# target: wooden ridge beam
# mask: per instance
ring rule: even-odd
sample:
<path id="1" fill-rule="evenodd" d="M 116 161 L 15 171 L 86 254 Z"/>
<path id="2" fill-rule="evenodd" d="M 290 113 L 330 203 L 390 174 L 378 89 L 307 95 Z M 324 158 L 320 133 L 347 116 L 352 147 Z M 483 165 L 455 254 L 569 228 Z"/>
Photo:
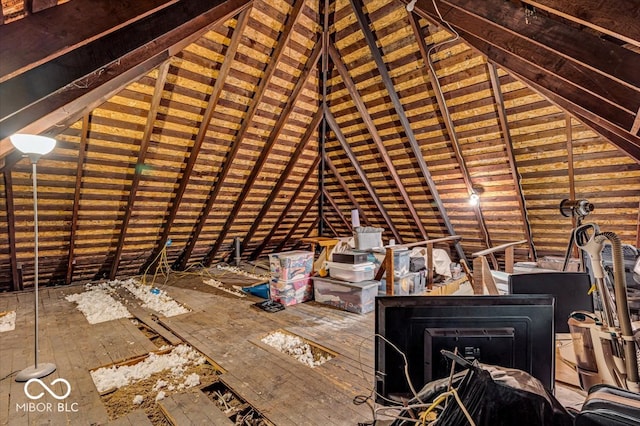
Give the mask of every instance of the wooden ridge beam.
<path id="1" fill-rule="evenodd" d="M 13 184 L 11 175 L 11 171 L 10 169 L 3 172 L 7 218 L 7 235 L 9 250 L 9 256 L 11 272 L 11 281 L 10 290 L 13 291 L 23 290 L 23 285 L 20 274 L 18 270 L 16 246 L 16 236 L 13 193 Z"/>
<path id="2" fill-rule="evenodd" d="M 429 190 L 447 230 L 450 235 L 456 235 L 452 224 L 449 218 L 434 181 L 425 161 L 420 145 L 415 136 L 400 100 L 378 47 L 376 38 L 372 32 L 368 16 L 364 12 L 364 6 L 362 0 L 350 0 L 360 28 L 364 35 L 381 77 L 401 123 L 402 127 L 409 142 L 421 172 L 427 183 Z M 455 243 L 456 250 L 460 258 L 466 260 L 466 256 L 460 244 L 457 240 Z"/>
<path id="3" fill-rule="evenodd" d="M 366 189 L 376 205 L 386 224 L 389 228 L 398 243 L 402 243 L 402 237 L 394 225 L 385 207 L 377 195 L 375 190 L 368 179 L 365 173 L 342 132 L 333 115 L 330 111 L 325 103 L 324 112 L 327 123 L 336 136 L 336 137 Z"/>
<path id="4" fill-rule="evenodd" d="M 308 203 L 305 208 L 291 228 L 283 240 L 279 244 L 276 248 L 275 252 L 281 251 L 282 249 L 295 233 L 302 222 L 306 217 L 313 207 L 317 201 L 320 193 L 316 191 Z"/>
<path id="5" fill-rule="evenodd" d="M 285 169 L 272 189 L 268 197 L 244 238 L 241 244 L 241 253 L 244 252 L 250 241 L 259 227 L 267 212 L 271 209 L 273 204 L 297 163 L 300 157 L 306 148 L 313 134 L 316 130 L 322 118 L 322 112 L 318 111 L 312 120 L 296 149 L 289 160 Z"/>
<path id="6" fill-rule="evenodd" d="M 326 163 L 334 176 L 352 204 L 358 211 L 360 217 L 365 225 L 370 226 L 371 224 L 364 213 L 364 211 L 361 206 L 355 198 L 353 194 L 349 188 L 346 182 L 329 157 L 325 153 L 325 165 Z"/>
<path id="7" fill-rule="evenodd" d="M 350 75 L 348 70 L 336 48 L 333 44 L 330 44 L 328 50 L 330 56 L 339 75 L 367 128 L 388 171 L 391 176 L 393 182 L 419 231 L 420 235 L 423 239 L 429 239 L 428 234 L 416 209 L 409 195 L 404 186 L 393 162 L 379 134 L 371 116 Z"/>
<path id="8" fill-rule="evenodd" d="M 82 184 L 83 172 L 90 130 L 91 116 L 88 114 L 83 117 L 82 122 L 81 138 L 79 146 L 75 185 L 71 222 L 71 226 L 69 238 L 69 246 L 67 262 L 67 267 L 65 280 L 65 284 L 69 285 L 72 281 L 75 262 L 75 250 L 76 236 L 78 228 L 78 218 L 80 206 L 80 195 Z"/>
<path id="9" fill-rule="evenodd" d="M 170 61 L 166 61 L 158 68 L 158 74 L 147 117 L 139 149 L 137 161 L 133 169 L 133 177 L 126 205 L 125 214 L 120 227 L 120 232 L 109 275 L 109 280 L 114 280 L 116 277 L 127 233 L 129 222 L 133 213 L 137 192 L 142 176 L 143 166 L 146 158 L 157 115 L 168 73 L 170 65 Z"/>
<path id="10" fill-rule="evenodd" d="M 188 159 L 186 163 L 169 211 L 166 215 L 162 232 L 153 251 L 147 260 L 140 269 L 140 273 L 156 266 L 159 259 L 159 254 L 166 244 L 168 240 L 174 220 L 177 215 L 180 205 L 190 179 L 191 174 L 197 160 L 211 120 L 220 97 L 227 77 L 240 44 L 243 33 L 247 25 L 249 12 L 248 10 L 243 10 L 238 16 L 236 26 L 233 33 L 223 61 L 219 71 L 211 93 L 208 100 L 207 105 Z"/>
<path id="11" fill-rule="evenodd" d="M 294 7 L 289 15 L 287 22 L 271 55 L 270 60 L 265 69 L 242 121 L 240 128 L 236 134 L 231 149 L 227 154 L 221 169 L 213 184 L 206 201 L 191 232 L 190 236 L 185 247 L 175 263 L 177 268 L 184 268 L 189 259 L 212 208 L 233 165 L 236 156 L 239 150 L 246 132 L 251 126 L 253 117 L 266 92 L 269 81 L 277 69 L 277 64 L 291 35 L 292 28 L 305 2 L 299 2 Z M 211 250 L 204 256 L 209 257 Z"/>
<path id="12" fill-rule="evenodd" d="M 324 195 L 325 195 L 326 200 L 330 202 L 329 203 L 331 207 L 339 217 L 344 224 L 351 233 L 353 233 L 353 229 L 350 223 L 346 218 L 339 207 L 329 193 L 325 191 Z"/>
<path id="13" fill-rule="evenodd" d="M 297 80 L 295 85 L 268 138 L 257 160 L 253 166 L 240 194 L 234 201 L 233 207 L 228 219 L 225 223 L 212 248 L 204 257 L 202 263 L 208 267 L 216 256 L 225 238 L 232 226 L 235 219 L 261 171 L 266 163 L 269 156 L 280 136 L 300 94 L 318 60 L 320 56 L 321 48 L 317 43 L 305 66 L 301 75 Z M 185 260 L 182 266 L 184 267 Z"/>
<path id="14" fill-rule="evenodd" d="M 156 10 L 153 6 L 133 17 L 126 12 L 133 7 L 126 1 L 110 2 L 103 1 L 115 17 L 123 16 L 121 23 L 104 32 L 73 42 L 71 50 L 53 48 L 41 58 L 22 59 L 20 63 L 3 73 L 8 79 L 0 83 L 0 140 L 26 128 L 50 127 L 58 123 L 50 121 L 61 116 L 56 114 L 35 126 L 34 123 L 59 110 L 64 117 L 68 105 L 78 98 L 107 83 L 132 68 L 136 68 L 136 73 L 127 77 L 136 78 L 180 50 L 212 25 L 233 16 L 251 4 L 249 0 L 212 1 L 186 0 L 159 3 L 161 8 Z M 75 17 L 83 22 L 87 19 L 93 23 L 102 21 L 104 11 L 88 0 L 79 0 L 41 12 L 22 21 L 30 22 L 39 15 L 46 20 L 42 27 L 58 33 L 75 33 L 68 30 L 77 26 L 77 22 L 69 23 Z M 16 52 L 32 50 L 24 47 L 23 39 L 32 43 L 42 43 L 39 32 L 29 35 L 30 27 L 23 26 L 23 22 L 17 22 L 12 25 L 0 26 L 0 38 L 2 57 L 11 58 Z M 4 37 L 12 26 L 21 32 L 14 37 L 20 42 L 14 43 L 12 38 Z M 143 5 L 153 5 L 153 0 L 145 0 Z M 72 9 L 72 16 L 66 15 Z M 58 44 L 66 46 L 67 41 Z M 23 70 L 16 75 L 16 69 Z"/>
<path id="15" fill-rule="evenodd" d="M 316 157 L 314 161 L 300 183 L 298 187 L 281 213 L 276 221 L 276 222 L 262 242 L 252 253 L 249 260 L 253 260 L 257 259 L 268 244 L 277 231 L 283 220 L 284 220 L 302 192 L 308 181 L 313 174 L 317 172 L 316 168 L 319 163 L 319 157 Z"/>
<path id="16" fill-rule="evenodd" d="M 537 255 L 533 239 L 529 218 L 527 212 L 526 202 L 521 183 L 522 178 L 520 174 L 514 153 L 512 140 L 500 82 L 497 70 L 494 64 L 489 62 L 487 65 L 489 72 L 492 89 L 504 142 L 506 150 L 517 199 L 525 234 L 527 240 L 529 251 L 529 258 L 532 262 L 537 260 Z"/>

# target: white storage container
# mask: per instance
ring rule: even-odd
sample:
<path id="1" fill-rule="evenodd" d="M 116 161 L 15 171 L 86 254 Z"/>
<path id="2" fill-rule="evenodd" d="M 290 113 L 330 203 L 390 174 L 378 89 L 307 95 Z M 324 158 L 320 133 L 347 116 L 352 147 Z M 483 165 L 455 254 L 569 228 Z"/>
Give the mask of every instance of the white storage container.
<path id="1" fill-rule="evenodd" d="M 366 227 L 356 227 L 354 231 L 354 238 L 356 249 L 361 250 L 365 250 L 369 249 L 383 246 L 382 239 L 382 234 L 384 229 L 380 228 Z"/>
<path id="2" fill-rule="evenodd" d="M 350 282 L 360 282 L 374 279 L 375 269 L 375 265 L 371 262 L 353 265 L 334 262 L 327 262 L 330 277 Z"/>
<path id="3" fill-rule="evenodd" d="M 375 310 L 375 300 L 378 290 L 378 281 L 369 281 L 357 283 L 350 283 L 322 278 L 318 277 L 314 277 L 314 298 L 318 302 L 333 306 L 344 310 L 356 313 L 367 313 Z"/>

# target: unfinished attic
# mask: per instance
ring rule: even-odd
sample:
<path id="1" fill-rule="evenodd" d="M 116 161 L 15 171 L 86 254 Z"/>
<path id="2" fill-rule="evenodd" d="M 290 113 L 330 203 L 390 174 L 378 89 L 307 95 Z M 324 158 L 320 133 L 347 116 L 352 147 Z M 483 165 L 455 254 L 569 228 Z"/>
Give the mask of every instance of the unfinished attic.
<path id="1" fill-rule="evenodd" d="M 456 362 L 439 354 L 442 348 L 482 363 L 518 369 L 538 380 L 560 416 L 556 424 L 576 424 L 594 411 L 587 394 L 612 388 L 623 403 L 640 398 L 635 333 L 640 327 L 640 108 L 640 7 L 636 1 L 473 0 L 142 0 L 135 2 L 96 0 L 0 0 L 0 424 L 171 425 L 209 424 L 286 425 L 407 424 L 407 417 L 438 424 L 481 424 L 488 409 L 472 397 L 468 383 L 481 377 L 482 367 L 468 365 L 467 386 L 456 379 L 457 397 L 444 410 L 429 403 L 441 396 L 421 390 L 426 383 L 449 376 Z M 551 424 L 536 416 L 503 409 L 491 418 L 499 424 Z M 568 331 L 601 341 L 595 348 L 584 345 Z M 587 310 L 595 321 L 571 316 L 573 310 Z M 34 151 L 37 140 L 50 143 L 49 150 Z M 531 391 L 521 404 L 541 396 Z M 640 423 L 638 408 L 628 416 Z M 594 361 L 585 366 L 582 350 Z"/>

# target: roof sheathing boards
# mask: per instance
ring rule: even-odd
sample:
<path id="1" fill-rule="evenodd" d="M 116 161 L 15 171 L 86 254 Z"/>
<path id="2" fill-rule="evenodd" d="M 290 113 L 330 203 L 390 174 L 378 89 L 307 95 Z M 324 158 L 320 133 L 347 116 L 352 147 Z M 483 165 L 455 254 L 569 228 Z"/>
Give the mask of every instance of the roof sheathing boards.
<path id="1" fill-rule="evenodd" d="M 239 13 L 209 29 L 165 62 L 118 90 L 72 125 L 58 124 L 55 129 L 58 147 L 38 162 L 40 206 L 40 276 L 42 285 L 106 277 L 115 269 L 119 277 L 135 275 L 164 247 L 170 263 L 177 261 L 193 239 L 193 250 L 184 267 L 204 261 L 216 245 L 214 262 L 227 257 L 234 237 L 242 239 L 244 257 L 297 247 L 299 237 L 317 235 L 319 112 L 321 85 L 319 66 L 313 60 L 321 34 L 319 6 L 325 3 L 308 0 L 297 14 L 288 42 L 282 43 L 289 19 L 301 2 L 261 1 L 246 9 L 246 28 L 239 24 Z M 588 218 L 604 230 L 618 233 L 625 243 L 637 244 L 640 164 L 497 65 L 496 71 L 506 115 L 506 130 L 502 125 L 489 71 L 491 64 L 461 39 L 433 50 L 431 54 L 472 185 L 481 190 L 481 210 L 492 245 L 525 239 L 525 216 L 519 211 L 518 174 L 537 255 L 563 255 L 572 223 L 557 212 L 560 199 L 572 197 L 590 199 L 597 208 Z M 393 84 L 454 229 L 467 255 L 486 246 L 476 215 L 468 204 L 468 189 L 422 56 L 402 1 L 365 1 L 363 7 Z M 430 238 L 445 236 L 447 231 L 349 1 L 330 2 L 330 35 L 396 171 Z M 329 63 L 328 106 L 390 219 L 406 242 L 422 239 L 403 197 L 335 66 Z M 0 241 L 0 290 L 10 289 L 20 267 L 26 288 L 33 285 L 33 216 L 30 162 L 13 154 L 2 158 L 10 165 L 1 182 L 0 234 L 8 236 Z M 396 237 L 331 129 L 327 134 L 324 187 L 329 197 L 324 204 L 325 236 L 349 236 L 350 211 L 358 204 L 369 225 L 387 229 L 383 240 Z M 427 48 L 452 37 L 443 27 L 419 18 L 418 23 Z M 282 54 L 261 96 L 255 96 L 279 46 Z M 505 131 L 511 136 L 517 172 L 508 165 Z M 516 260 L 527 260 L 528 251 L 525 245 L 516 248 Z M 206 126 L 202 127 L 210 99 L 216 99 Z M 214 188 L 220 187 L 210 210 L 204 209 Z M 235 34 L 240 44 L 234 56 L 228 53 Z M 11 239 L 15 236 L 16 256 L 12 259 Z M 269 141 L 273 142 L 268 156 L 261 158 Z M 229 154 L 237 141 L 237 154 L 229 161 Z M 302 82 L 299 96 L 292 98 L 298 82 Z M 221 89 L 218 97 L 212 95 L 217 81 Z M 226 78 L 219 78 L 226 64 L 229 68 Z M 202 145 L 195 149 L 202 128 Z M 282 128 L 273 130 L 283 116 Z M 74 271 L 67 275 L 69 261 Z M 226 163 L 228 174 L 221 178 Z"/>

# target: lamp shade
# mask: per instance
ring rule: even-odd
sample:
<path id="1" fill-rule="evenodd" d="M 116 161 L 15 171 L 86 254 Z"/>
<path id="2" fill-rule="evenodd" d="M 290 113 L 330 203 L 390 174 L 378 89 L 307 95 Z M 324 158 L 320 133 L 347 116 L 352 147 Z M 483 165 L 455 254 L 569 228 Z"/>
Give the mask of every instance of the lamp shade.
<path id="1" fill-rule="evenodd" d="M 478 194 L 474 192 L 475 193 L 470 194 L 469 200 L 469 204 L 472 206 L 477 206 L 479 203 L 480 199 Z"/>
<path id="2" fill-rule="evenodd" d="M 53 150 L 56 144 L 56 140 L 55 139 L 43 136 L 26 134 L 15 134 L 10 136 L 10 140 L 14 147 L 25 154 L 36 154 L 43 155 L 47 154 Z"/>

